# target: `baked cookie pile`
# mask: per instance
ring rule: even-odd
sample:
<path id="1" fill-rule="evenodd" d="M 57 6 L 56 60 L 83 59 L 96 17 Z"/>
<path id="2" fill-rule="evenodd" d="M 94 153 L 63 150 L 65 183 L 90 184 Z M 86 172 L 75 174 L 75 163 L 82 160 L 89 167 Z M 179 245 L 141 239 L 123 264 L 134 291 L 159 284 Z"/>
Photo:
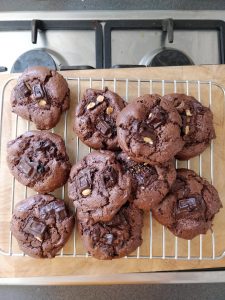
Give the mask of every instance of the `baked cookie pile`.
<path id="1" fill-rule="evenodd" d="M 164 225 L 176 236 L 186 239 L 191 239 L 200 234 L 205 234 L 212 226 L 213 218 L 222 206 L 218 193 L 212 185 L 193 171 L 186 169 L 175 169 L 174 159 L 187 160 L 203 152 L 215 136 L 213 121 L 213 115 L 210 109 L 204 106 L 193 97 L 182 94 L 168 94 L 163 97 L 157 94 L 146 94 L 135 99 L 126 105 L 118 95 L 106 89 L 102 91 L 98 90 L 88 89 L 76 109 L 74 124 L 74 131 L 84 143 L 98 151 L 93 152 L 72 168 L 70 175 L 68 188 L 69 196 L 73 201 L 77 211 L 77 215 L 81 236 L 87 251 L 97 258 L 102 259 L 112 259 L 131 252 L 141 244 L 142 211 L 152 211 L 154 218 L 160 223 Z M 124 220 L 124 224 L 129 224 L 131 228 L 123 239 L 124 243 L 118 237 L 125 234 L 119 220 L 115 225 L 115 218 L 120 219 L 122 212 L 128 208 L 137 212 L 132 215 L 138 215 L 136 225 L 136 237 L 132 233 L 133 225 L 127 214 Z M 127 243 L 127 239 L 131 239 L 132 243 Z M 112 148 L 111 140 L 115 141 Z"/>
<path id="2" fill-rule="evenodd" d="M 212 226 L 213 218 L 222 206 L 218 193 L 211 184 L 191 170 L 175 168 L 174 158 L 184 160 L 189 159 L 203 152 L 215 136 L 213 124 L 213 115 L 210 109 L 204 106 L 193 97 L 182 94 L 171 94 L 163 96 L 152 94 L 143 95 L 127 104 L 119 95 L 106 88 L 103 90 L 87 89 L 76 108 L 73 126 L 74 131 L 83 143 L 95 150 L 71 167 L 64 143 L 61 137 L 48 131 L 30 131 L 9 142 L 7 159 L 9 168 L 13 176 L 21 183 L 40 193 L 18 203 L 14 211 L 11 223 L 11 231 L 16 238 L 21 249 L 27 254 L 34 257 L 54 257 L 67 241 L 72 231 L 74 224 L 73 213 L 69 212 L 63 200 L 57 199 L 49 193 L 68 182 L 68 195 L 74 205 L 78 227 L 84 246 L 90 255 L 98 259 L 113 259 L 128 255 L 137 249 L 142 243 L 143 215 L 150 210 L 157 221 L 167 227 L 174 235 L 186 239 L 191 239 L 200 234 L 205 234 Z M 24 118 L 33 121 L 38 129 L 47 130 L 55 126 L 62 112 L 69 108 L 69 90 L 66 80 L 58 73 L 42 67 L 34 67 L 24 72 L 12 92 L 11 100 L 12 111 Z"/>

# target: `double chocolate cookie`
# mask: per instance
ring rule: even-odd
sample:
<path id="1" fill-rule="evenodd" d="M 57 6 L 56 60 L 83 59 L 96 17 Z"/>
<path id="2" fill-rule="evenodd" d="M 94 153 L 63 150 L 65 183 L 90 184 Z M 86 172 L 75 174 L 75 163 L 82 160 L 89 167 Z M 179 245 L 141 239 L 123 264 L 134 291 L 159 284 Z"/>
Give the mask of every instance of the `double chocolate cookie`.
<path id="1" fill-rule="evenodd" d="M 176 154 L 176 158 L 183 160 L 189 159 L 203 152 L 207 147 L 212 139 L 215 138 L 215 132 L 213 124 L 213 115 L 210 108 L 204 106 L 193 97 L 183 94 L 179 94 L 175 93 L 173 94 L 169 94 L 163 97 L 165 99 L 173 103 L 180 115 L 182 119 L 182 137 L 185 144 L 182 150 Z"/>
<path id="2" fill-rule="evenodd" d="M 69 161 L 64 142 L 60 136 L 46 131 L 31 131 L 25 133 L 8 143 L 7 152 L 7 160 L 9 168 L 13 176 L 22 184 L 31 188 L 40 193 L 48 193 L 65 184 L 69 176 L 71 166 Z"/>
<path id="3" fill-rule="evenodd" d="M 69 109 L 69 97 L 70 93 L 67 82 L 60 74 L 45 67 L 38 66 L 27 69 L 19 78 L 18 81 L 11 94 L 11 99 L 12 111 L 27 120 L 33 121 L 38 129 L 52 129 L 58 122 L 62 113 L 68 109 Z"/>
<path id="4" fill-rule="evenodd" d="M 88 213 L 89 217 L 92 222 L 106 221 L 110 221 L 122 206 L 129 198 L 131 190 L 131 177 L 127 174 L 123 174 L 121 166 L 117 161 L 114 153 L 109 151 L 95 151 L 86 156 L 82 161 L 72 167 L 68 183 L 68 194 L 71 200 L 73 200 L 75 207 L 83 212 Z"/>
<path id="5" fill-rule="evenodd" d="M 117 131 L 119 144 L 123 151 L 127 153 L 129 157 L 138 162 L 145 162 L 154 165 L 163 163 L 172 159 L 183 147 L 184 143 L 180 135 L 182 122 L 178 113 L 171 102 L 166 100 L 157 95 L 151 95 L 147 94 L 138 98 L 127 105 L 117 117 Z"/>
<path id="6" fill-rule="evenodd" d="M 95 258 L 100 259 L 108 260 L 125 256 L 135 251 L 137 247 L 141 245 L 142 241 L 142 236 L 141 238 L 143 223 L 143 212 L 130 203 L 128 201 L 119 211 L 113 218 L 110 222 L 98 222 L 94 224 L 90 223 L 89 215 L 81 212 L 78 209 L 77 216 L 78 220 L 78 224 L 84 246 L 89 253 Z"/>
<path id="7" fill-rule="evenodd" d="M 63 200 L 57 199 L 51 195 L 45 195 L 39 194 L 30 197 L 18 203 L 15 207 L 11 222 L 11 231 L 17 240 L 21 250 L 28 255 L 37 258 L 53 258 L 65 244 L 69 237 L 73 229 L 74 223 L 74 217 L 68 213 Z"/>
<path id="8" fill-rule="evenodd" d="M 120 96 L 106 88 L 103 90 L 87 89 L 82 100 L 78 104 L 76 108 L 74 126 L 74 130 L 80 139 L 87 145 L 95 149 L 104 149 L 113 150 L 118 149 L 118 145 L 116 123 L 116 119 L 118 114 L 125 106 L 125 102 Z"/>
<path id="9" fill-rule="evenodd" d="M 212 226 L 212 222 L 215 215 L 222 206 L 218 193 L 215 188 L 204 179 L 198 176 L 194 171 L 185 169 L 177 169 L 177 179 L 172 187 L 171 191 L 153 211 L 153 215 L 158 222 L 166 226 L 176 236 L 186 239 L 191 239 L 200 234 L 205 234 Z"/>
<path id="10" fill-rule="evenodd" d="M 169 191 L 176 178 L 176 171 L 174 165 L 172 161 L 166 163 L 160 166 L 160 165 L 153 166 L 146 163 L 138 163 L 129 158 L 126 153 L 120 152 L 117 157 L 121 164 L 124 171 L 132 176 L 132 200 L 134 201 L 134 205 L 143 210 L 148 211 L 153 207 L 157 205 L 165 196 Z"/>

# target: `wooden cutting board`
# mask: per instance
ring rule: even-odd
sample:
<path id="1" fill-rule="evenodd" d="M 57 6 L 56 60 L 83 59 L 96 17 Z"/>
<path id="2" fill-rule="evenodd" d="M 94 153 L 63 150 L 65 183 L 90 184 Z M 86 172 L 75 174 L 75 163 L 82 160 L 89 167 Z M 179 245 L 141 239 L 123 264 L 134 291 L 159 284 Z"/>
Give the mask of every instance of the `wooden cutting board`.
<path id="1" fill-rule="evenodd" d="M 144 232 L 144 242 L 139 254 L 135 253 L 139 258 L 127 258 L 110 261 L 99 261 L 93 258 L 67 257 L 59 257 L 49 260 L 34 259 L 22 256 L 10 256 L 0 255 L 0 277 L 38 277 L 49 278 L 53 276 L 94 276 L 98 275 L 139 272 L 145 272 L 192 269 L 225 267 L 225 259 L 215 260 L 186 260 L 141 258 L 142 253 L 145 257 L 149 255 L 149 239 L 148 230 Z M 213 81 L 225 87 L 225 65 L 197 66 L 130 69 L 91 70 L 83 71 L 66 71 L 61 73 L 66 77 L 81 77 L 92 78 L 94 83 L 94 78 L 122 78 L 146 80 L 177 80 L 176 86 L 177 92 L 187 92 L 185 83 L 179 84 L 179 80 L 188 80 Z M 215 154 L 214 159 L 214 184 L 219 191 L 221 199 L 225 207 L 225 186 L 224 179 L 225 155 L 224 134 L 225 126 L 224 117 L 225 113 L 224 92 L 218 87 L 207 84 L 203 87 L 195 83 L 188 85 L 188 92 L 205 102 L 206 97 L 208 102 L 210 88 L 214 99 L 213 106 L 217 136 L 214 147 Z M 15 115 L 11 114 L 8 103 L 4 109 L 2 144 L 0 149 L 2 157 L 0 175 L 0 249 L 8 252 L 8 239 L 9 223 L 11 215 L 10 206 L 12 177 L 8 172 L 5 162 L 5 146 L 7 141 L 13 137 Z M 174 83 L 169 84 L 160 82 L 140 82 L 129 83 L 129 89 L 117 82 L 117 91 L 124 97 L 131 99 L 140 94 L 148 92 L 168 93 L 174 91 Z M 223 208 L 214 222 L 216 247 L 214 255 L 222 254 L 225 249 L 225 212 Z M 166 232 L 166 253 L 162 253 L 161 236 L 153 236 L 154 248 L 152 255 L 175 255 L 174 238 L 170 233 Z M 188 242 L 179 240 L 179 253 L 186 257 L 199 254 L 199 239 L 192 242 L 188 249 Z M 79 157 L 74 157 L 76 141 L 67 134 L 67 146 L 72 162 L 86 154 L 88 150 L 84 147 Z M 202 168 L 203 176 L 210 179 L 210 148 L 202 156 Z M 73 86 L 73 81 L 69 82 L 71 89 L 71 107 L 67 117 L 71 122 L 78 93 L 77 86 Z M 202 255 L 210 256 L 212 249 L 211 233 L 202 238 L 204 252 Z M 0 74 L 0 92 L 8 79 L 19 75 Z M 9 101 L 10 93 L 15 81 L 11 81 L 4 92 L 4 104 Z M 19 119 L 18 134 L 28 130 L 25 121 Z M 18 184 L 15 202 L 23 198 L 24 194 Z M 199 166 L 199 160 L 194 159 L 189 166 L 193 169 L 197 170 Z M 145 216 L 145 228 L 149 228 L 149 216 Z M 158 225 L 153 222 L 154 231 L 159 233 Z M 61 133 L 62 121 L 55 131 Z M 105 84 L 104 80 L 99 82 L 98 88 Z M 15 244 L 13 251 L 17 254 L 18 250 Z M 78 240 L 78 247 L 83 251 L 82 246 Z M 114 80 L 109 85 L 113 90 Z M 55 193 L 60 196 L 60 190 Z M 186 166 L 186 162 L 179 165 Z M 33 192 L 28 191 L 28 195 Z"/>

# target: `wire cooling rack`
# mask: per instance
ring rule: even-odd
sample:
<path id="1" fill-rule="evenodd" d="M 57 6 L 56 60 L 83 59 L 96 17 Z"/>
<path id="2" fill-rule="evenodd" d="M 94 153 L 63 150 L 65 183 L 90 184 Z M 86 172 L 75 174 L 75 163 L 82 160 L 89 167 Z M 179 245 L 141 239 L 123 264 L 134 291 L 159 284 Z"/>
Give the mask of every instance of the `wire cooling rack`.
<path id="1" fill-rule="evenodd" d="M 76 137 L 72 131 L 72 124 L 74 107 L 81 97 L 86 88 L 96 88 L 100 89 L 106 86 L 119 94 L 125 99 L 129 101 L 136 97 L 146 93 L 157 93 L 162 95 L 173 92 L 185 93 L 193 96 L 205 105 L 210 107 L 214 114 L 214 121 L 216 130 L 217 138 L 204 153 L 191 160 L 183 162 L 176 161 L 176 167 L 185 167 L 194 169 L 199 175 L 207 178 L 218 190 L 225 207 L 225 188 L 222 180 L 219 179 L 220 171 L 225 168 L 224 151 L 220 149 L 223 142 L 222 132 L 225 132 L 223 117 L 225 109 L 225 89 L 220 85 L 215 82 L 210 81 L 190 80 L 150 80 L 123 78 L 82 78 L 68 77 L 67 80 L 71 90 L 71 107 L 69 111 L 65 113 L 60 122 L 52 131 L 58 133 L 63 137 L 72 163 L 76 162 L 92 150 L 87 147 Z M 152 217 L 151 211 L 145 215 L 143 235 L 143 245 L 138 248 L 136 252 L 124 258 L 151 259 L 201 260 L 217 260 L 225 257 L 225 236 L 224 231 L 225 225 L 223 209 L 215 219 L 213 230 L 205 235 L 201 235 L 193 240 L 182 240 L 172 235 L 165 227 L 158 224 Z M 34 125 L 28 121 L 23 120 L 10 112 L 10 108 L 9 99 L 12 88 L 15 84 L 17 78 L 13 77 L 6 81 L 1 91 L 0 122 L 0 162 L 1 166 L 0 177 L 0 255 L 13 256 L 25 256 L 20 250 L 9 229 L 11 216 L 16 203 L 30 195 L 34 194 L 34 192 L 18 183 L 10 174 L 6 165 L 6 143 L 11 139 L 15 138 L 26 130 L 35 129 Z M 78 258 L 83 257 L 90 257 L 83 248 L 76 227 L 67 244 L 57 256 L 60 257 L 73 257 Z M 62 198 L 69 203 L 67 196 L 67 187 L 66 186 L 56 191 L 55 195 Z"/>

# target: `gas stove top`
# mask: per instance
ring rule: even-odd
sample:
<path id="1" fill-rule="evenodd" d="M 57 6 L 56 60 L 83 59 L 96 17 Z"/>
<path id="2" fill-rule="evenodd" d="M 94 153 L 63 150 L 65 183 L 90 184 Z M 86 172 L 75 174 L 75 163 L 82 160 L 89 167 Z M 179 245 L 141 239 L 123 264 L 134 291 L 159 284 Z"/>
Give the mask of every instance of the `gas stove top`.
<path id="1" fill-rule="evenodd" d="M 0 61 L 1 71 L 16 72 L 22 72 L 26 67 L 39 64 L 48 66 L 59 70 L 74 69 L 102 68 L 121 67 L 136 67 L 197 64 L 219 64 L 225 62 L 225 43 L 224 39 L 225 33 L 225 16 L 223 12 L 194 12 L 162 11 L 134 12 L 124 11 L 111 13 L 107 12 L 77 13 L 73 12 L 61 13 L 41 12 L 31 13 L 0 13 L 0 39 L 1 43 L 0 54 Z"/>

